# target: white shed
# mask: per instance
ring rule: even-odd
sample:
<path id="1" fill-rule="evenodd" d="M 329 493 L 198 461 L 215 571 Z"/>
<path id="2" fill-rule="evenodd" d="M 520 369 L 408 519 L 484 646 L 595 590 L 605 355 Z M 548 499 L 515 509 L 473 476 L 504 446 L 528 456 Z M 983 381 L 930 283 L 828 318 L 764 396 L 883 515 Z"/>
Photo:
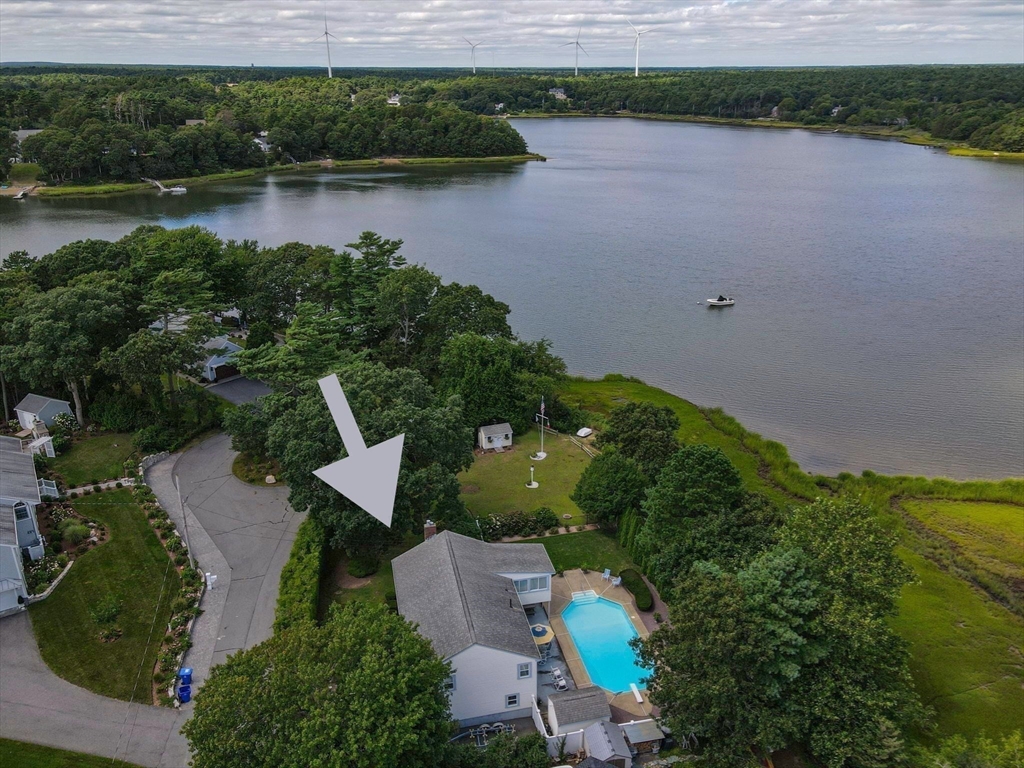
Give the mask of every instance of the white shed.
<path id="1" fill-rule="evenodd" d="M 548 721 L 553 735 L 556 736 L 582 730 L 598 722 L 611 720 L 611 711 L 605 691 L 597 685 L 581 689 L 557 692 L 548 696 Z"/>
<path id="2" fill-rule="evenodd" d="M 69 402 L 35 394 L 29 394 L 14 407 L 19 423 L 23 429 L 31 429 L 37 419 L 48 427 L 52 426 L 54 418 L 60 413 L 66 413 L 73 416 Z"/>
<path id="3" fill-rule="evenodd" d="M 509 423 L 504 423 L 481 426 L 478 430 L 478 443 L 480 448 L 485 450 L 512 447 L 512 441 L 513 431 Z"/>

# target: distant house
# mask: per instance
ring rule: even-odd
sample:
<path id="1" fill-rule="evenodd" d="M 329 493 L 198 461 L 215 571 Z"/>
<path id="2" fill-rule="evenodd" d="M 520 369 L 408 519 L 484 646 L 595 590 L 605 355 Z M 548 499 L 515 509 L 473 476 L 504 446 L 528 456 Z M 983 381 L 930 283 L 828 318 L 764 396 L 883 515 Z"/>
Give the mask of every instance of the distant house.
<path id="1" fill-rule="evenodd" d="M 586 688 L 552 693 L 548 698 L 548 722 L 552 734 L 556 736 L 582 730 L 598 722 L 611 720 L 611 710 L 604 690 L 596 685 Z"/>
<path id="2" fill-rule="evenodd" d="M 504 102 L 499 102 L 494 104 L 494 109 L 495 113 L 501 112 L 505 110 L 505 106 Z"/>
<path id="3" fill-rule="evenodd" d="M 632 764 L 632 756 L 623 736 L 622 729 L 616 724 L 602 721 L 594 724 L 585 729 L 583 737 L 585 750 L 588 756 L 596 758 L 605 762 L 616 768 L 629 768 Z"/>
<path id="4" fill-rule="evenodd" d="M 480 426 L 478 430 L 478 444 L 480 448 L 486 450 L 511 447 L 512 441 L 513 431 L 509 423 L 500 423 L 500 424 Z"/>
<path id="5" fill-rule="evenodd" d="M 432 536 L 433 525 L 424 529 L 429 539 L 392 560 L 398 612 L 407 620 L 417 625 L 417 631 L 430 641 L 437 654 L 452 665 L 453 672 L 447 682 L 452 717 L 463 727 L 530 716 L 537 689 L 537 663 L 540 656 L 524 606 L 550 603 L 553 567 L 543 544 L 511 544 L 487 543 L 446 530 Z"/>
<path id="6" fill-rule="evenodd" d="M 203 379 L 213 382 L 232 376 L 239 375 L 239 370 L 234 364 L 234 357 L 237 352 L 241 351 L 242 347 L 232 342 L 225 336 L 218 336 L 207 341 L 202 345 L 208 354 L 203 364 Z"/>
<path id="7" fill-rule="evenodd" d="M 554 96 L 556 100 L 564 100 L 568 98 L 564 89 L 560 87 L 556 87 L 548 90 L 548 93 Z"/>
<path id="8" fill-rule="evenodd" d="M 270 153 L 273 149 L 273 145 L 268 142 L 263 136 L 253 138 L 253 142 L 265 153 Z"/>
<path id="9" fill-rule="evenodd" d="M 387 104 L 390 106 L 399 106 L 402 98 L 400 94 L 394 93 L 387 99 Z"/>
<path id="10" fill-rule="evenodd" d="M 52 426 L 55 417 L 62 412 L 74 416 L 69 402 L 35 394 L 29 394 L 15 406 L 15 412 L 20 425 L 23 429 L 32 430 L 37 421 L 41 422 L 47 427 Z"/>
<path id="11" fill-rule="evenodd" d="M 205 126 L 208 122 L 204 119 L 186 119 L 184 123 L 185 127 L 194 126 Z"/>
<path id="12" fill-rule="evenodd" d="M 831 112 L 831 116 L 834 117 L 838 116 L 842 109 L 843 109 L 842 105 L 840 105 L 832 108 Z"/>
<path id="13" fill-rule="evenodd" d="M 14 157 L 10 158 L 13 162 L 22 162 L 22 158 L 21 145 L 24 140 L 29 137 L 41 133 L 43 129 L 20 129 L 13 132 L 15 136 L 15 140 Z"/>
<path id="14" fill-rule="evenodd" d="M 780 118 L 780 109 L 777 105 L 772 107 L 770 116 L 773 118 Z"/>
<path id="15" fill-rule="evenodd" d="M 57 496 L 56 486 L 50 481 L 37 480 L 33 455 L 22 452 L 21 440 L 4 436 L 0 441 L 0 614 L 17 609 L 29 595 L 22 565 L 23 556 L 35 561 L 43 556 L 45 543 L 39 531 L 35 510 L 43 496 Z"/>

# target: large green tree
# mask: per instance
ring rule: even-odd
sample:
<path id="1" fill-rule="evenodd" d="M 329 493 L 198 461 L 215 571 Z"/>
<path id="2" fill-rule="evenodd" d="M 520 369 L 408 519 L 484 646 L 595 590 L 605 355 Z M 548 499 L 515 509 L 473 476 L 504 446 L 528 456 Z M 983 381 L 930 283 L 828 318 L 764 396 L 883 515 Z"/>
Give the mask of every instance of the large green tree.
<path id="1" fill-rule="evenodd" d="M 613 450 L 597 455 L 584 470 L 571 496 L 578 507 L 588 515 L 603 523 L 615 523 L 622 514 L 639 508 L 644 496 L 647 481 L 634 461 Z"/>
<path id="2" fill-rule="evenodd" d="M 629 402 L 613 410 L 609 417 L 607 428 L 598 434 L 597 440 L 598 446 L 615 445 L 623 455 L 635 460 L 642 470 L 652 482 L 656 481 L 663 466 L 680 446 L 676 436 L 680 423 L 674 412 L 666 406 L 657 406 L 647 402 Z"/>
<path id="3" fill-rule="evenodd" d="M 283 479 L 290 489 L 290 502 L 295 509 L 306 509 L 323 524 L 332 546 L 354 553 L 378 555 L 406 532 L 420 530 L 428 517 L 449 528 L 463 527 L 470 521 L 458 494 L 460 487 L 455 475 L 469 466 L 472 460 L 472 434 L 465 426 L 458 397 L 438 398 L 420 373 L 407 369 L 390 370 L 378 363 L 355 362 L 336 371 L 366 444 L 373 445 L 402 433 L 405 439 L 392 525 L 388 529 L 311 473 L 344 456 L 342 443 L 316 381 L 307 381 L 291 391 L 269 395 L 230 419 L 230 428 L 244 437 L 238 448 L 260 447 L 259 429 L 266 425 L 266 452 L 281 462 Z"/>
<path id="4" fill-rule="evenodd" d="M 444 682 L 451 668 L 437 657 L 429 642 L 400 617 L 383 606 L 355 600 L 342 608 L 335 606 L 322 627 L 307 621 L 283 630 L 251 649 L 240 651 L 215 668 L 195 698 L 195 711 L 182 730 L 189 742 L 195 768 L 432 768 L 439 765 L 452 731 Z"/>

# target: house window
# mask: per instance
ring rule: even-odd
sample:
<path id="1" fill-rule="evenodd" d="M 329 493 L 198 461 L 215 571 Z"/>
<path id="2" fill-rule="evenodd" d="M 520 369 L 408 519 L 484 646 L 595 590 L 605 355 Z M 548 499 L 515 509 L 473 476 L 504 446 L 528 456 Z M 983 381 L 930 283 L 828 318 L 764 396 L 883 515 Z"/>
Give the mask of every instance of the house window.
<path id="1" fill-rule="evenodd" d="M 456 677 L 454 674 L 445 679 L 443 684 L 444 690 L 449 691 L 456 691 Z"/>
<path id="2" fill-rule="evenodd" d="M 506 695 L 506 708 L 508 709 L 515 708 L 519 706 L 519 693 Z"/>
<path id="3" fill-rule="evenodd" d="M 532 671 L 532 667 L 530 663 L 523 663 L 518 665 L 518 678 L 522 679 L 531 677 Z"/>
<path id="4" fill-rule="evenodd" d="M 514 582 L 517 593 L 521 593 L 545 590 L 548 588 L 548 576 L 542 576 L 515 580 Z"/>
<path id="5" fill-rule="evenodd" d="M 27 505 L 23 503 L 17 503 L 14 508 L 16 520 L 25 520 L 29 518 L 29 513 Z"/>

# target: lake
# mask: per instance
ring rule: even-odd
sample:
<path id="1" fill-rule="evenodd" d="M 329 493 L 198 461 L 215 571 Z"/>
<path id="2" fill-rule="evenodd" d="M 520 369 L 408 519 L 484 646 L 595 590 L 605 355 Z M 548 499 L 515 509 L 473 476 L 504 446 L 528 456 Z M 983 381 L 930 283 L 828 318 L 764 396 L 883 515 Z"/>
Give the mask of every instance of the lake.
<path id="1" fill-rule="evenodd" d="M 148 193 L 93 199 L 0 199 L 0 252 L 25 248 L 35 257 L 78 238 L 117 238 L 140 224 L 203 225 L 225 238 L 251 238 L 271 246 L 295 240 L 341 247 L 368 229 L 405 241 L 404 255 L 452 281 L 475 283 L 512 306 L 512 327 L 524 338 L 548 337 L 573 372 L 597 377 L 611 371 L 632 375 L 703 405 L 721 406 L 750 428 L 785 444 L 805 469 L 831 474 L 842 470 L 990 478 L 1024 474 L 1024 165 L 956 158 L 922 147 L 839 135 L 628 120 L 543 119 L 513 121 L 533 150 L 549 157 L 548 162 L 495 168 L 486 166 L 291 173 L 194 187 L 183 197 Z M 709 309 L 700 302 L 723 293 L 737 299 L 732 309 Z"/>

